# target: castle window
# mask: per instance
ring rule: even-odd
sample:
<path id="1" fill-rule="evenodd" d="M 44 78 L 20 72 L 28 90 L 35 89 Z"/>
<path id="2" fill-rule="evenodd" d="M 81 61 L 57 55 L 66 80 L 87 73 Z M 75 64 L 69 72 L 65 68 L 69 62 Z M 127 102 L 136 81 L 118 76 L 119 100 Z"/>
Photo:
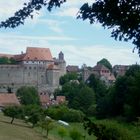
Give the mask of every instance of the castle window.
<path id="1" fill-rule="evenodd" d="M 36 67 L 33 68 L 36 69 Z"/>
<path id="2" fill-rule="evenodd" d="M 10 74 L 8 72 L 8 77 L 10 77 Z"/>
<path id="3" fill-rule="evenodd" d="M 31 67 L 28 68 L 31 69 Z"/>

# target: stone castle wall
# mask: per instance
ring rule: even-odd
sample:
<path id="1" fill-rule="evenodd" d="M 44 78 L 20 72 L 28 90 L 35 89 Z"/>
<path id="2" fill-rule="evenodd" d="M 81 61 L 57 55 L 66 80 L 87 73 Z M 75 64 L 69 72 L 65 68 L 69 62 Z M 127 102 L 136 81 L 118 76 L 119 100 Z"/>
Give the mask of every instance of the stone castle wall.
<path id="1" fill-rule="evenodd" d="M 19 87 L 24 86 L 33 86 L 37 87 L 39 91 L 44 90 L 48 90 L 52 91 L 59 86 L 59 79 L 62 74 L 63 71 L 65 70 L 62 70 L 62 73 L 60 69 L 48 70 L 47 69 L 46 64 L 20 64 L 18 65 L 0 65 L 0 92 L 7 92 L 7 88 L 9 87 L 12 88 L 13 92 L 15 92 Z"/>

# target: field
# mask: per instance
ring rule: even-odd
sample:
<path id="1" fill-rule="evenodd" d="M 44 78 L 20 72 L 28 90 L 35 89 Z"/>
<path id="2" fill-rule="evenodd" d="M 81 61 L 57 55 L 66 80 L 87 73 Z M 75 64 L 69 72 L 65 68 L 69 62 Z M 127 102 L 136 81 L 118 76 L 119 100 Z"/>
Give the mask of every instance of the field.
<path id="1" fill-rule="evenodd" d="M 10 124 L 11 118 L 3 116 L 1 112 L 0 115 L 0 140 L 46 140 L 45 136 L 45 132 L 44 131 L 42 135 L 42 130 L 39 128 L 34 128 L 34 129 L 30 126 L 22 121 L 23 120 L 15 119 L 13 124 Z M 72 140 L 69 137 L 68 133 L 70 129 L 75 128 L 79 130 L 82 134 L 82 135 L 86 135 L 86 140 L 92 140 L 96 139 L 92 136 L 89 136 L 84 130 L 82 124 L 76 123 L 78 124 L 73 123 L 75 124 L 70 124 L 70 126 L 66 127 L 67 132 L 67 136 L 63 139 L 66 140 Z M 61 140 L 60 136 L 58 134 L 58 130 L 61 124 L 55 123 L 55 125 L 54 129 L 50 131 L 49 136 L 49 140 Z"/>
<path id="2" fill-rule="evenodd" d="M 15 119 L 13 124 L 10 124 L 11 118 L 3 116 L 1 112 L 0 114 L 0 140 L 46 140 L 45 136 L 46 132 L 41 130 L 41 129 L 37 127 L 33 129 L 31 126 L 25 123 L 21 120 Z M 67 134 L 64 138 L 63 140 L 71 140 L 71 138 L 69 136 L 69 131 L 74 128 L 75 128 L 84 136 L 86 136 L 81 139 L 84 140 L 95 140 L 97 139 L 93 136 L 89 136 L 85 130 L 84 129 L 82 125 L 83 124 L 77 123 L 72 123 L 68 126 L 65 126 L 66 130 L 67 130 Z M 123 123 L 118 123 L 122 126 L 121 127 L 128 129 L 131 132 L 134 139 L 135 140 L 140 140 L 140 126 L 135 126 L 131 124 Z M 55 123 L 54 129 L 49 132 L 49 140 L 62 140 L 58 133 L 58 129 L 62 126 L 56 122 Z M 115 120 L 110 120 L 113 121 Z M 97 121 L 96 119 L 95 121 Z"/>
<path id="3" fill-rule="evenodd" d="M 22 121 L 17 119 L 15 120 L 13 124 L 11 124 L 9 123 L 11 119 L 8 117 L 3 116 L 0 112 L 0 140 L 46 140 L 41 136 L 42 135 L 38 133 L 28 125 Z"/>

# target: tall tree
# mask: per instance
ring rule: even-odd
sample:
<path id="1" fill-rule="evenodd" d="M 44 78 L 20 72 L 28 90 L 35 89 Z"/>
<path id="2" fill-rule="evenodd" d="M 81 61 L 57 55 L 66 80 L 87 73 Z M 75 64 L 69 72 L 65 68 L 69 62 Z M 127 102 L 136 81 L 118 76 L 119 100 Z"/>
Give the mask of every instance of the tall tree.
<path id="1" fill-rule="evenodd" d="M 17 95 L 20 100 L 21 104 L 27 105 L 34 104 L 35 104 L 39 105 L 40 103 L 38 94 L 37 90 L 33 87 L 27 87 L 26 86 L 19 88 L 17 91 Z"/>

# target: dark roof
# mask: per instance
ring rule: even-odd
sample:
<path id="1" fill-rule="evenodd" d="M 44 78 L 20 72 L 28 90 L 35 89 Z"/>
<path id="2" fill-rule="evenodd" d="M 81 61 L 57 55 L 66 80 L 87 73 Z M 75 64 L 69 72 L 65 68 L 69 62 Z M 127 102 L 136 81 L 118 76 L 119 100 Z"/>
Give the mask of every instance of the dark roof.
<path id="1" fill-rule="evenodd" d="M 108 68 L 103 65 L 99 64 L 97 64 L 97 65 L 93 67 L 93 71 L 97 71 L 106 70 L 110 70 Z"/>
<path id="2" fill-rule="evenodd" d="M 77 66 L 72 65 L 68 65 L 66 68 L 67 72 L 78 72 L 79 71 L 79 67 Z"/>

